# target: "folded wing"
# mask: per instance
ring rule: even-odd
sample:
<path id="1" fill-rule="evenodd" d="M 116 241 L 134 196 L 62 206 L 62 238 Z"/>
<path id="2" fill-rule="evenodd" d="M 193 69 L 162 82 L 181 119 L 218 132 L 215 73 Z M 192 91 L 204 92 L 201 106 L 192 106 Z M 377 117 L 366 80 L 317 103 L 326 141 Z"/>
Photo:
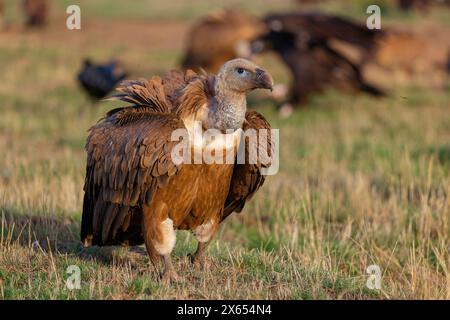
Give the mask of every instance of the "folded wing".
<path id="1" fill-rule="evenodd" d="M 257 144 L 249 143 L 252 140 L 246 137 L 244 146 L 245 154 L 245 163 L 235 165 L 228 195 L 225 204 L 222 220 L 234 212 L 241 212 L 244 207 L 246 202 L 251 199 L 258 189 L 263 185 L 265 178 L 261 170 L 268 167 L 272 164 L 272 159 L 274 155 L 274 146 L 271 138 L 270 125 L 262 115 L 254 111 L 250 111 L 246 113 L 246 120 L 243 126 L 244 133 L 252 129 L 258 134 L 262 130 L 266 130 L 267 136 L 263 135 L 261 137 L 267 137 L 267 139 L 260 140 L 258 136 Z M 253 158 L 258 155 L 257 159 Z M 259 149 L 261 152 L 257 153 Z"/>
<path id="2" fill-rule="evenodd" d="M 136 106 L 120 108 L 110 111 L 106 117 L 90 129 L 86 147 L 88 155 L 81 232 L 81 238 L 85 245 L 92 244 L 106 245 L 123 243 L 136 244 L 142 243 L 139 206 L 150 203 L 156 189 L 166 185 L 169 179 L 181 169 L 181 165 L 175 165 L 171 157 L 171 151 L 178 141 L 171 141 L 172 132 L 177 129 L 185 129 L 183 122 L 176 114 L 168 112 L 170 108 L 159 78 L 153 80 L 128 83 L 120 89 L 118 99 L 136 104 Z"/>

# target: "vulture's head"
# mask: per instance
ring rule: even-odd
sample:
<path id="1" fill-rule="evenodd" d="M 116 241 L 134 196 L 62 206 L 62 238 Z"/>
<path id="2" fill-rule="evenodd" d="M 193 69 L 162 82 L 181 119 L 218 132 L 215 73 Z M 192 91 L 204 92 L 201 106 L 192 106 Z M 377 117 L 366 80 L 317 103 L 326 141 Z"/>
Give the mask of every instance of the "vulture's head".
<path id="1" fill-rule="evenodd" d="M 251 61 L 239 58 L 226 62 L 220 69 L 217 75 L 218 79 L 221 83 L 222 88 L 237 93 L 245 93 L 258 88 L 268 89 L 272 90 L 273 84 L 273 80 L 270 74 L 265 71 L 252 62 Z"/>

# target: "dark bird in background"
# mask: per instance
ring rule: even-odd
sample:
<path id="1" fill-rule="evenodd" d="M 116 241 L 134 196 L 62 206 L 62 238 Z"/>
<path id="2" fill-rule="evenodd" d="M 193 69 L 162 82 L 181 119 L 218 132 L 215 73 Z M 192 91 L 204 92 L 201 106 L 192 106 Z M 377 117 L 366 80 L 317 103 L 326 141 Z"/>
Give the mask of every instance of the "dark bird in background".
<path id="1" fill-rule="evenodd" d="M 23 12 L 26 17 L 26 26 L 31 27 L 39 27 L 43 26 L 47 23 L 49 10 L 49 0 L 22 0 L 21 5 Z"/>
<path id="2" fill-rule="evenodd" d="M 296 0 L 297 4 L 302 5 L 311 5 L 323 2 L 327 2 L 329 0 Z"/>
<path id="3" fill-rule="evenodd" d="M 316 8 L 319 5 L 321 5 L 330 1 L 331 0 L 293 0 L 291 1 L 295 1 L 295 2 L 300 9 L 301 7 L 301 10 L 308 10 L 312 8 Z"/>
<path id="4" fill-rule="evenodd" d="M 182 61 L 182 68 L 196 70 L 202 68 L 209 72 L 217 72 L 221 65 L 227 61 L 239 57 L 248 59 L 251 53 L 250 46 L 250 42 L 265 32 L 265 24 L 258 18 L 242 12 L 231 10 L 223 10 L 209 14 L 202 18 L 191 27 L 186 40 L 186 48 L 184 57 Z"/>
<path id="5" fill-rule="evenodd" d="M 5 23 L 4 18 L 5 12 L 3 0 L 0 0 L 0 30 L 4 27 Z"/>
<path id="6" fill-rule="evenodd" d="M 398 0 L 398 6 L 403 10 L 411 10 L 416 9 L 422 11 L 423 11 L 427 10 L 429 6 L 430 6 L 432 1 L 428 0 Z"/>
<path id="7" fill-rule="evenodd" d="M 449 75 L 450 75 L 450 50 L 448 50 L 447 57 L 446 66 L 446 70 Z"/>
<path id="8" fill-rule="evenodd" d="M 288 67 L 292 76 L 292 81 L 289 101 L 280 108 L 281 115 L 287 116 L 292 112 L 294 107 L 306 104 L 310 95 L 331 88 L 350 93 L 361 91 L 376 96 L 384 95 L 381 90 L 369 84 L 364 80 L 360 68 L 348 58 L 329 45 L 329 40 L 338 40 L 359 47 L 365 51 L 369 51 L 375 46 L 378 35 L 374 32 L 359 24 L 336 17 L 317 13 L 290 13 L 286 14 L 277 14 L 266 16 L 265 21 L 270 31 L 252 44 L 253 51 L 256 53 L 269 50 L 275 52 Z"/>
<path id="9" fill-rule="evenodd" d="M 126 81 L 120 85 L 116 98 L 130 105 L 112 110 L 100 121 L 91 128 L 86 145 L 87 155 L 87 164 L 81 228 L 81 239 L 85 246 L 94 245 L 145 244 L 152 263 L 162 260 L 165 267 L 162 279 L 167 282 L 178 279 L 170 257 L 176 241 L 176 229 L 192 230 L 198 241 L 198 248 L 191 262 L 203 264 L 204 251 L 221 222 L 234 212 L 241 212 L 247 202 L 264 183 L 265 177 L 260 171 L 265 167 L 270 166 L 273 149 L 270 137 L 265 144 L 265 138 L 255 144 L 244 143 L 240 130 L 252 129 L 257 132 L 261 129 L 270 130 L 270 125 L 258 112 L 246 110 L 246 93 L 258 88 L 272 89 L 273 81 L 270 75 L 248 60 L 238 59 L 227 62 L 216 75 L 197 74 L 191 70 L 185 72 L 171 71 L 162 78 L 153 76 L 150 80 Z M 172 154 L 178 142 L 173 140 L 172 135 L 176 128 L 188 132 L 187 144 L 192 156 L 203 155 L 214 146 L 213 150 L 222 150 L 222 156 L 242 145 L 247 159 L 245 163 L 236 163 L 236 157 L 229 162 L 192 164 L 183 162 L 175 164 Z M 194 137 L 195 123 L 204 129 L 213 129 L 221 133 L 232 131 L 231 143 L 226 144 L 224 135 L 216 136 L 217 140 L 199 142 Z M 250 162 L 249 157 L 258 151 L 261 156 Z M 197 149 L 191 149 L 195 143 Z"/>
<path id="10" fill-rule="evenodd" d="M 417 10 L 422 12 L 426 12 L 429 11 L 430 7 L 433 5 L 445 5 L 449 6 L 450 5 L 450 1 L 448 0 L 398 0 L 398 7 L 401 9 L 406 11 L 411 10 Z"/>
<path id="11" fill-rule="evenodd" d="M 78 74 L 77 79 L 81 86 L 87 93 L 93 101 L 106 97 L 109 93 L 113 91 L 117 84 L 121 81 L 126 78 L 127 74 L 119 64 L 117 61 L 112 61 L 102 64 L 96 64 L 85 58 L 83 67 Z"/>
<path id="12" fill-rule="evenodd" d="M 406 11 L 413 10 L 417 10 L 423 12 L 428 12 L 430 8 L 434 5 L 443 5 L 450 6 L 450 0 L 398 0 L 397 3 L 399 8 Z"/>
<path id="13" fill-rule="evenodd" d="M 376 41 L 382 34 L 382 30 L 369 30 L 365 25 L 346 19 L 336 16 L 315 12 L 294 12 L 292 13 L 284 13 L 272 14 L 265 16 L 264 21 L 270 31 L 287 31 L 297 35 L 302 40 L 310 38 L 327 41 L 333 39 L 339 40 L 359 47 L 368 51 L 372 50 L 376 45 Z"/>

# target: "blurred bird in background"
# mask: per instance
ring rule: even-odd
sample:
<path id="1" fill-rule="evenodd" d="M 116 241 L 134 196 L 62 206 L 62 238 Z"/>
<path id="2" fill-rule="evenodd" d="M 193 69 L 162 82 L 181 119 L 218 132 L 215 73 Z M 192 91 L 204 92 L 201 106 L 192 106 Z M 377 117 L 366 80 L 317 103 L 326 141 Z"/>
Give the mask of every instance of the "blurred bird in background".
<path id="1" fill-rule="evenodd" d="M 450 73 L 450 49 L 447 54 L 446 70 L 449 75 Z"/>
<path id="2" fill-rule="evenodd" d="M 377 40 L 383 32 L 369 30 L 364 25 L 335 16 L 318 13 L 308 13 L 304 12 L 271 14 L 261 18 L 230 10 L 224 10 L 207 16 L 201 19 L 193 26 L 188 35 L 186 51 L 182 67 L 195 69 L 202 68 L 213 72 L 226 61 L 237 57 L 252 58 L 256 55 L 265 52 L 274 52 L 289 69 L 293 78 L 288 100 L 280 109 L 281 113 L 286 116 L 290 114 L 296 106 L 306 105 L 309 95 L 331 88 L 346 92 L 356 92 L 361 91 L 377 96 L 383 95 L 382 91 L 369 83 L 365 80 L 360 69 L 360 63 L 351 60 L 344 54 L 330 45 L 331 41 L 339 41 L 358 48 L 361 52 L 361 57 L 369 57 L 377 44 Z M 278 86 L 274 88 L 273 97 L 277 100 L 281 95 L 286 100 L 286 90 Z"/>
<path id="3" fill-rule="evenodd" d="M 21 5 L 22 10 L 26 18 L 26 23 L 25 21 L 27 27 L 42 27 L 47 23 L 49 10 L 49 0 L 22 0 Z"/>
<path id="4" fill-rule="evenodd" d="M 411 74 L 422 67 L 421 61 L 419 61 L 421 56 L 426 55 L 428 49 L 425 41 L 419 37 L 411 33 L 402 31 L 392 30 L 388 30 L 383 37 L 378 40 L 377 46 L 374 50 L 370 51 L 365 62 L 373 62 L 385 69 L 394 71 L 399 70 L 403 70 L 409 74 Z"/>
<path id="5" fill-rule="evenodd" d="M 4 9 L 5 11 L 4 6 L 3 0 L 0 0 L 0 30 L 4 28 L 5 24 L 4 17 L 5 14 Z"/>
<path id="6" fill-rule="evenodd" d="M 83 66 L 77 77 L 79 83 L 89 96 L 94 102 L 107 96 L 112 91 L 113 91 L 117 84 L 124 79 L 127 75 L 126 71 L 123 68 L 117 61 L 112 61 L 102 64 L 96 64 L 85 58 Z"/>
<path id="7" fill-rule="evenodd" d="M 257 54 L 266 51 L 274 51 L 288 67 L 292 76 L 291 92 L 287 103 L 280 106 L 280 115 L 285 116 L 290 115 L 296 106 L 302 106 L 306 104 L 310 95 L 322 91 L 327 88 L 333 88 L 344 92 L 353 93 L 361 91 L 376 96 L 380 96 L 384 94 L 382 90 L 370 84 L 364 79 L 359 66 L 329 44 L 329 40 L 338 40 L 358 47 L 366 53 L 371 51 L 376 44 L 376 39 L 380 35 L 359 24 L 338 17 L 317 13 L 287 13 L 285 14 L 275 14 L 266 16 L 264 20 L 269 32 L 252 43 L 252 51 Z"/>
<path id="8" fill-rule="evenodd" d="M 198 70 L 202 68 L 209 72 L 217 72 L 220 67 L 224 62 L 239 57 L 248 59 L 251 53 L 250 46 L 250 42 L 265 32 L 265 24 L 258 18 L 245 13 L 231 10 L 222 10 L 210 14 L 203 18 L 193 25 L 188 34 L 186 41 L 186 46 L 185 55 L 182 61 L 182 68 Z"/>
<path id="9" fill-rule="evenodd" d="M 296 0 L 296 1 L 299 5 L 308 4 L 316 4 L 320 2 L 325 2 L 328 0 Z"/>
<path id="10" fill-rule="evenodd" d="M 432 1 L 428 0 L 398 0 L 398 6 L 403 10 L 412 10 L 427 11 Z"/>
<path id="11" fill-rule="evenodd" d="M 431 6 L 434 5 L 450 5 L 450 1 L 448 0 L 398 0 L 398 7 L 401 9 L 406 11 L 411 10 L 415 10 L 423 12 L 428 12 Z"/>

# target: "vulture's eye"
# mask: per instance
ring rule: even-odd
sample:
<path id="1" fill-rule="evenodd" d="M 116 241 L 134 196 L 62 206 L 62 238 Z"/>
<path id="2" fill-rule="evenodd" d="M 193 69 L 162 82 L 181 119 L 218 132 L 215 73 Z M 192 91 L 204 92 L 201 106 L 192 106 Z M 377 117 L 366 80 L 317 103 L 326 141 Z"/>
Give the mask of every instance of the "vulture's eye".
<path id="1" fill-rule="evenodd" d="M 238 75 L 239 74 L 243 75 L 241 74 L 243 74 L 245 70 L 242 68 L 241 67 L 237 68 Z"/>

